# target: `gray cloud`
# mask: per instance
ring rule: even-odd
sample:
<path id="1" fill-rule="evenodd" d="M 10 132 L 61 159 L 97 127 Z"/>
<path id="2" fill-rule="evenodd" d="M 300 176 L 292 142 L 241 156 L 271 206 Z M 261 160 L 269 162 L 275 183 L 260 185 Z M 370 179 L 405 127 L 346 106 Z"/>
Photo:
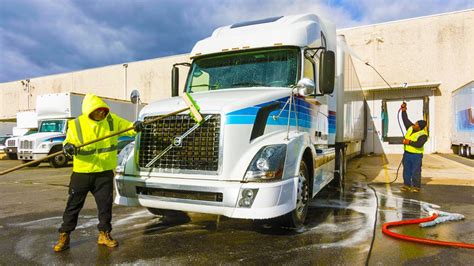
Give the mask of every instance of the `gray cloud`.
<path id="1" fill-rule="evenodd" d="M 246 0 L 224 1 L 163 0 L 151 1 L 141 0 L 129 1 L 107 0 L 1 0 L 0 11 L 0 82 L 9 81 L 101 66 L 189 52 L 196 41 L 210 35 L 215 27 L 242 21 L 274 16 L 302 13 L 317 13 L 334 21 L 338 27 L 346 27 L 463 9 L 474 6 L 473 1 L 461 0 L 445 1 L 437 0 L 419 1 L 401 0 L 397 1 L 353 0 Z"/>

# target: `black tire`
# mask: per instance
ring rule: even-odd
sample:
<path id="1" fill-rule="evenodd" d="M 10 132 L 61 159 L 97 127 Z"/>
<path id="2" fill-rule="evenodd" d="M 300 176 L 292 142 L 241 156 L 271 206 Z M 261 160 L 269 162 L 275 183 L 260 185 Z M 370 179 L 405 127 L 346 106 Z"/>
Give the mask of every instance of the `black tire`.
<path id="1" fill-rule="evenodd" d="M 17 160 L 18 158 L 17 154 L 13 153 L 8 153 L 7 156 L 8 159 L 11 160 Z"/>
<path id="2" fill-rule="evenodd" d="M 39 166 L 41 162 L 39 162 L 26 166 L 29 167 L 35 167 Z M 23 163 L 27 163 L 31 162 L 31 160 L 22 160 Z"/>
<path id="3" fill-rule="evenodd" d="M 466 153 L 465 153 L 467 158 L 473 158 L 472 149 L 472 147 L 468 145 L 464 146 L 466 147 Z"/>
<path id="4" fill-rule="evenodd" d="M 49 159 L 49 162 L 52 167 L 57 168 L 63 167 L 67 166 L 68 162 L 68 161 L 67 157 L 63 154 L 60 154 L 54 157 Z"/>
<path id="5" fill-rule="evenodd" d="M 298 184 L 296 202 L 296 208 L 289 213 L 281 217 L 281 224 L 286 227 L 299 229 L 304 223 L 307 215 L 310 197 L 310 189 L 309 185 L 311 181 L 310 179 L 309 170 L 304 160 L 300 161 Z"/>
<path id="6" fill-rule="evenodd" d="M 461 143 L 458 147 L 459 147 L 458 151 L 458 155 L 464 157 L 465 156 L 464 153 L 464 147 Z"/>
<path id="7" fill-rule="evenodd" d="M 50 166 L 56 168 L 64 167 L 67 166 L 68 162 L 68 159 L 64 153 L 61 153 L 54 157 L 49 159 Z M 50 154 L 52 154 L 62 150 L 62 147 L 56 146 L 51 149 Z"/>

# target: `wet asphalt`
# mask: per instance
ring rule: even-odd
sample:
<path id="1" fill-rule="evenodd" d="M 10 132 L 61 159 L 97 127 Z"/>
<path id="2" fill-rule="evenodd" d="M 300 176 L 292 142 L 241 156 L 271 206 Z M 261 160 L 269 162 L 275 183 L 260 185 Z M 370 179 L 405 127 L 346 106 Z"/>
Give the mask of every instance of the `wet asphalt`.
<path id="1" fill-rule="evenodd" d="M 378 200 L 362 173 L 348 172 L 343 192 L 336 188 L 327 188 L 311 201 L 306 224 L 303 228 L 292 230 L 267 222 L 255 222 L 248 220 L 231 219 L 221 216 L 192 213 L 166 216 L 156 216 L 141 208 L 114 206 L 113 229 L 112 235 L 121 243 L 116 249 L 97 245 L 97 221 L 95 204 L 90 194 L 81 214 L 78 227 L 72 234 L 71 248 L 61 253 L 56 253 L 51 249 L 56 240 L 67 195 L 67 185 L 71 168 L 51 169 L 46 164 L 34 169 L 30 168 L 0 177 L 0 264 L 157 264 L 190 265 L 239 264 L 344 265 L 365 265 L 368 256 L 376 223 L 374 244 L 368 265 L 418 265 L 422 264 L 445 265 L 470 265 L 474 259 L 474 251 L 470 249 L 431 246 L 407 242 L 391 238 L 382 234 L 381 227 L 384 222 L 429 216 L 421 207 L 422 201 L 440 205 L 443 211 L 461 213 L 467 218 L 462 221 L 450 222 L 427 228 L 421 228 L 416 225 L 394 228 L 396 232 L 438 240 L 474 243 L 474 186 L 425 185 L 421 193 L 404 193 L 399 191 L 399 185 L 373 184 Z M 0 171 L 16 164 L 11 161 L 0 161 Z"/>

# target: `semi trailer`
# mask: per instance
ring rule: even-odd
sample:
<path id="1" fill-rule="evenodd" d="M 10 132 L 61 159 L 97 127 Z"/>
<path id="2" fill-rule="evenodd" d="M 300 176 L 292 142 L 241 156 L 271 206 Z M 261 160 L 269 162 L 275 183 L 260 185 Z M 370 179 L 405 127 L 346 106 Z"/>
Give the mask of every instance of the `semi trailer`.
<path id="1" fill-rule="evenodd" d="M 18 159 L 27 162 L 40 159 L 48 155 L 62 150 L 62 144 L 66 137 L 67 125 L 67 121 L 75 118 L 82 114 L 82 104 L 85 94 L 69 92 L 51 94 L 39 95 L 36 100 L 36 110 L 38 122 L 38 133 L 27 135 L 19 138 Z M 133 121 L 136 119 L 136 105 L 127 101 L 101 97 L 104 101 L 111 109 L 111 111 L 124 118 Z M 68 158 L 63 154 L 59 154 L 49 160 L 50 165 L 54 167 L 62 167 L 68 164 Z M 33 166 L 41 164 L 39 162 Z"/>
<path id="2" fill-rule="evenodd" d="M 463 157 L 472 158 L 474 149 L 474 81 L 473 81 L 452 92 L 452 101 L 454 121 L 452 129 L 451 142 L 458 154 Z"/>
<path id="3" fill-rule="evenodd" d="M 189 66 L 184 92 L 190 93 L 200 107 L 204 122 L 198 124 L 186 113 L 169 117 L 156 123 L 148 124 L 120 154 L 115 178 L 116 188 L 115 203 L 126 206 L 144 206 L 154 213 L 167 213 L 177 211 L 209 213 L 235 218 L 254 219 L 281 219 L 287 226 L 298 227 L 303 224 L 307 213 L 309 200 L 331 182 L 340 188 L 343 184 L 346 159 L 360 153 L 365 130 L 364 98 L 350 56 L 338 42 L 344 42 L 344 36 L 336 36 L 335 25 L 312 14 L 268 18 L 256 21 L 238 23 L 216 29 L 211 36 L 196 43 L 191 53 L 192 64 L 175 64 L 172 70 L 172 96 L 178 96 L 179 67 Z M 139 119 L 146 121 L 187 106 L 181 97 L 174 97 L 149 104 L 141 111 Z"/>

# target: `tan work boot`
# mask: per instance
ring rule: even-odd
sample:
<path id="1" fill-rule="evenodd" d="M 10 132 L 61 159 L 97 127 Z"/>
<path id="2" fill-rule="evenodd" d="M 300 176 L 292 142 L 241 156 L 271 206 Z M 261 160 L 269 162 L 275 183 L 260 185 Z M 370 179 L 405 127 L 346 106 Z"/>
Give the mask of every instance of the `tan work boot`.
<path id="1" fill-rule="evenodd" d="M 69 233 L 63 232 L 64 233 L 60 233 L 58 242 L 56 244 L 54 247 L 54 251 L 56 252 L 59 252 L 69 248 L 70 239 L 70 235 Z"/>
<path id="2" fill-rule="evenodd" d="M 110 232 L 101 231 L 99 232 L 98 243 L 100 245 L 105 245 L 108 247 L 114 247 L 118 246 L 118 242 L 111 237 Z"/>
<path id="3" fill-rule="evenodd" d="M 416 187 L 413 187 L 411 190 L 411 192 L 417 193 L 420 192 L 420 188 Z"/>
<path id="4" fill-rule="evenodd" d="M 411 191 L 411 187 L 406 185 L 403 185 L 400 189 L 400 191 L 404 192 L 408 192 Z"/>

